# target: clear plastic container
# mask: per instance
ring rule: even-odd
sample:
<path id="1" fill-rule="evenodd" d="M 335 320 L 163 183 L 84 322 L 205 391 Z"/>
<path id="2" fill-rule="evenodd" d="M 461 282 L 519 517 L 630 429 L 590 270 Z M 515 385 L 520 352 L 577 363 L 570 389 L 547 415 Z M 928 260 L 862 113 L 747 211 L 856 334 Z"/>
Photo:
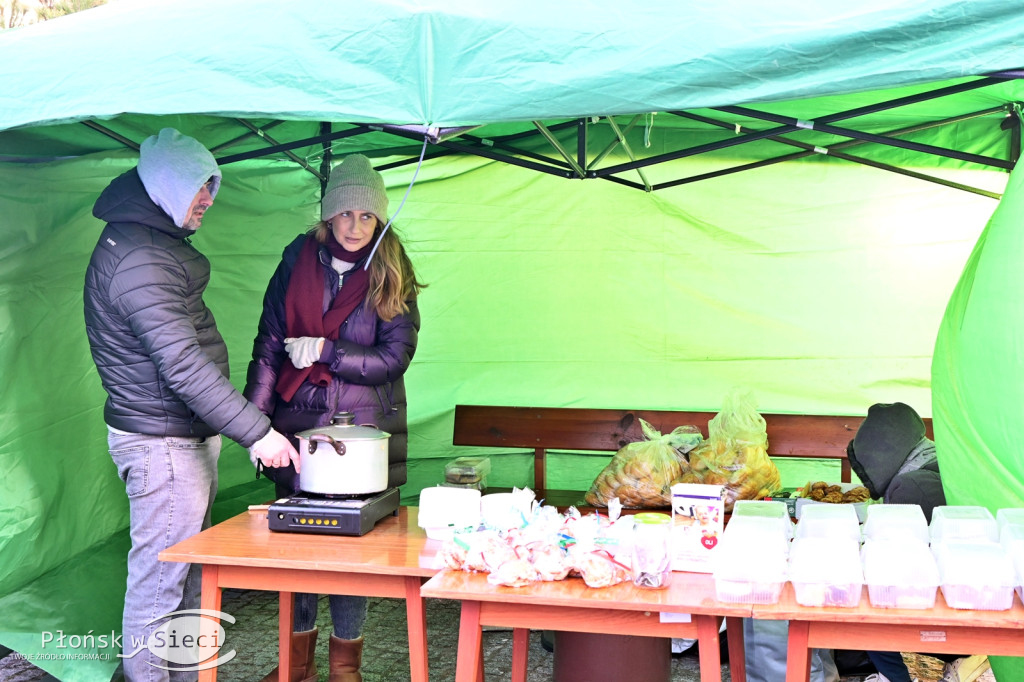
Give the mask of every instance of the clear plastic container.
<path id="1" fill-rule="evenodd" d="M 914 539 L 926 543 L 930 542 L 928 522 L 920 505 L 914 504 L 874 504 L 868 508 L 865 522 L 863 528 L 864 539 Z"/>
<path id="2" fill-rule="evenodd" d="M 1024 552 L 1024 525 L 1008 525 L 1000 530 L 1000 543 L 1006 552 L 1011 555 L 1019 551 Z"/>
<path id="3" fill-rule="evenodd" d="M 937 564 L 927 544 L 921 541 L 907 540 L 866 540 L 861 550 L 862 568 L 871 606 L 882 608 L 928 609 L 933 607 L 940 582 Z"/>
<path id="4" fill-rule="evenodd" d="M 941 589 L 947 605 L 955 609 L 990 610 L 1006 610 L 1012 606 L 1016 580 L 1013 564 L 1002 545 L 995 542 L 950 540 L 946 539 L 932 547 L 939 571 Z"/>
<path id="5" fill-rule="evenodd" d="M 786 503 L 777 501 L 753 500 L 735 500 L 730 523 L 740 517 L 751 517 L 768 519 L 779 525 L 787 538 L 791 539 L 794 533 L 793 526 Z"/>
<path id="6" fill-rule="evenodd" d="M 995 518 L 987 508 L 980 506 L 964 506 L 948 505 L 934 507 L 929 528 L 930 540 L 932 544 L 948 540 L 961 540 L 998 542 L 998 528 Z"/>
<path id="7" fill-rule="evenodd" d="M 1015 589 L 1020 599 L 1024 602 L 1024 548 L 1019 545 L 1015 545 L 1007 549 L 1008 554 L 1014 567 L 1015 583 Z"/>
<path id="8" fill-rule="evenodd" d="M 846 538 L 828 538 L 808 537 L 794 539 L 789 556 L 789 580 L 793 583 L 796 600 L 801 605 L 814 606 L 856 607 L 860 603 L 864 581 L 859 554 L 860 546 L 857 541 Z"/>
<path id="9" fill-rule="evenodd" d="M 664 588 L 668 586 L 671 574 L 670 564 L 671 560 L 670 540 L 672 527 L 672 518 L 666 513 L 646 512 L 633 515 L 633 529 L 631 563 L 634 584 L 640 587 L 653 588 Z"/>
<path id="10" fill-rule="evenodd" d="M 486 485 L 486 480 L 491 468 L 489 457 L 482 457 L 462 456 L 448 462 L 445 467 L 445 482 L 451 484 L 471 486 L 483 489 Z"/>
<path id="11" fill-rule="evenodd" d="M 796 538 L 816 537 L 821 538 L 845 538 L 860 542 L 860 527 L 857 512 L 850 504 L 830 504 L 824 503 L 805 506 L 796 527 Z"/>
<path id="12" fill-rule="evenodd" d="M 723 532 L 723 536 L 730 535 L 734 537 L 753 538 L 768 534 L 782 541 L 788 550 L 788 542 L 791 538 L 792 529 L 789 520 L 785 519 L 786 523 L 782 523 L 783 520 L 764 516 L 746 515 L 734 515 L 730 519 Z"/>
<path id="13" fill-rule="evenodd" d="M 997 526 L 1001 537 L 1004 528 L 1008 526 L 1019 526 L 1024 527 L 1024 508 L 1003 508 L 996 511 L 996 516 Z"/>
<path id="14" fill-rule="evenodd" d="M 787 561 L 789 542 L 773 520 L 753 517 L 741 517 L 737 519 L 731 519 L 724 532 L 711 561 L 717 599 L 722 602 L 764 604 L 777 603 L 787 578 Z M 738 519 L 741 524 L 734 525 Z M 774 530 L 766 532 L 769 527 Z"/>

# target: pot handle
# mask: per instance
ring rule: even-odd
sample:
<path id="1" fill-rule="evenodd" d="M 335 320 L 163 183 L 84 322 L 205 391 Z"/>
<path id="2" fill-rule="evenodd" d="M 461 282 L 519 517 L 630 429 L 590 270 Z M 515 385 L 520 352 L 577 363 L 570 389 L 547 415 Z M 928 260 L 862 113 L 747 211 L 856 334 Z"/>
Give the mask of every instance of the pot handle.
<path id="1" fill-rule="evenodd" d="M 316 444 L 321 442 L 328 443 L 332 446 L 338 455 L 342 456 L 346 454 L 346 447 L 344 441 L 339 441 L 326 434 L 314 434 L 309 437 L 308 447 L 309 454 L 314 454 L 318 447 Z"/>

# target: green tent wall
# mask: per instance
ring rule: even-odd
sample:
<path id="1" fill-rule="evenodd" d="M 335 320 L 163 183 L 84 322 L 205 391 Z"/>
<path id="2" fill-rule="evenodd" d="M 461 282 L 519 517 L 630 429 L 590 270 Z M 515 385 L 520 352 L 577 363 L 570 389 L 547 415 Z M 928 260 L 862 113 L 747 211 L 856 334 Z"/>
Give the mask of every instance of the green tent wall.
<path id="1" fill-rule="evenodd" d="M 0 63 L 13 64 L 0 97 L 0 387 L 0 459 L 6 472 L 0 514 L 0 643 L 27 654 L 41 653 L 40 632 L 97 633 L 118 629 L 125 574 L 127 503 L 105 446 L 101 388 L 90 360 L 81 316 L 81 282 L 100 224 L 91 217 L 91 203 L 111 178 L 133 166 L 138 156 L 99 127 L 136 144 L 163 126 L 174 126 L 227 155 L 256 151 L 272 143 L 248 132 L 238 119 L 251 122 L 279 141 L 314 139 L 325 120 L 337 131 L 358 124 L 483 125 L 475 134 L 495 137 L 588 116 L 592 155 L 615 139 L 610 114 L 622 130 L 636 114 L 647 115 L 626 135 L 632 153 L 645 157 L 720 141 L 734 135 L 666 113 L 699 109 L 751 129 L 770 125 L 709 108 L 742 103 L 803 121 L 1021 66 L 1024 9 L 1001 2 L 868 2 L 855 9 L 790 3 L 735 2 L 679 12 L 674 3 L 524 3 L 484 10 L 475 3 L 335 3 L 122 2 L 0 36 Z M 943 185 L 821 155 L 647 193 L 616 182 L 564 178 L 468 154 L 435 157 L 433 144 L 397 221 L 426 289 L 422 295 L 423 331 L 407 380 L 410 398 L 410 483 L 402 489 L 404 502 L 437 480 L 449 457 L 455 403 L 715 410 L 733 385 L 750 386 L 764 411 L 862 414 L 872 402 L 900 400 L 932 414 L 932 352 L 947 303 L 1008 179 L 1004 169 L 875 145 L 857 151 L 869 160 L 942 179 Z M 243 382 L 262 292 L 285 243 L 316 219 L 320 181 L 293 160 L 277 153 L 224 164 L 225 184 L 195 242 L 214 264 L 208 299 L 228 343 L 235 383 Z M 1008 109 L 909 135 L 923 144 L 997 158 L 1012 157 L 1013 130 L 1003 130 L 1022 87 L 1006 83 L 849 122 L 876 133 L 999 107 Z M 413 178 L 420 142 L 373 133 L 334 141 L 333 158 L 364 151 L 384 170 L 395 210 Z M 652 183 L 711 173 L 793 151 L 765 140 L 644 168 Z M 223 451 L 218 519 L 272 494 L 238 445 Z M 569 454 L 552 458 L 551 485 L 582 489 L 608 459 Z M 1001 445 L 963 456 L 998 463 L 978 470 L 1014 479 L 999 504 L 1024 507 L 1014 453 Z M 117 660 L 40 660 L 39 665 L 63 680 L 106 680 Z M 495 456 L 495 483 L 525 486 L 531 479 L 530 456 Z M 317 170 L 323 146 L 312 141 L 289 150 Z M 829 146 L 841 137 L 803 130 L 809 144 Z M 808 469 L 789 464 L 783 483 L 798 484 Z M 986 484 L 981 479 L 955 501 L 969 504 Z M 559 157 L 541 140 L 527 143 L 529 152 Z M 630 161 L 620 144 L 604 163 Z M 575 151 L 571 128 L 557 137 Z M 935 424 L 941 454 L 947 426 Z M 616 176 L 640 183 L 631 170 Z"/>

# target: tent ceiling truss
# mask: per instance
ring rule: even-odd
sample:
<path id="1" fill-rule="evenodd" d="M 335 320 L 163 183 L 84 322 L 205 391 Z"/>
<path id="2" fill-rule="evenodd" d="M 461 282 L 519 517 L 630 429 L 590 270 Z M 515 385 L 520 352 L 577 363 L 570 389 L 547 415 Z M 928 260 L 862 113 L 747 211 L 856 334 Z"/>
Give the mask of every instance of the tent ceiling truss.
<path id="1" fill-rule="evenodd" d="M 759 129 L 693 111 L 670 111 L 665 113 L 714 128 L 731 131 L 729 138 L 640 159 L 626 138 L 644 117 L 641 113 L 622 123 L 611 117 L 585 117 L 553 124 L 532 121 L 533 129 L 513 134 L 487 137 L 473 134 L 485 126 L 442 128 L 411 125 L 343 124 L 321 123 L 319 135 L 282 143 L 267 132 L 284 122 L 274 120 L 260 127 L 242 118 L 235 119 L 247 132 L 211 149 L 221 165 L 280 153 L 310 172 L 324 185 L 330 166 L 332 145 L 339 140 L 377 132 L 430 144 L 424 160 L 452 154 L 473 155 L 568 179 L 602 179 L 649 192 L 719 177 L 820 154 L 997 199 L 1000 194 L 851 154 L 845 150 L 865 144 L 884 145 L 1011 171 L 1021 153 L 1021 103 L 1016 102 L 937 121 L 891 130 L 881 134 L 860 131 L 835 123 L 984 87 L 1024 76 L 1024 71 L 1007 71 L 971 81 L 807 120 L 775 114 L 745 106 L 722 106 L 707 111 L 764 122 L 770 126 Z M 910 141 L 902 138 L 916 132 L 1001 113 L 1000 128 L 1008 133 L 1007 158 L 1003 159 Z M 678 159 L 710 153 L 766 139 L 798 151 L 713 171 L 656 183 L 650 182 L 644 169 Z M 588 145 L 589 127 L 603 123 L 611 127 L 613 138 L 602 150 L 591 156 Z M 825 148 L 789 137 L 809 129 L 847 139 Z M 406 159 L 379 166 L 379 170 L 417 163 L 418 154 L 408 154 L 408 144 L 384 150 L 389 155 L 408 155 Z M 232 155 L 217 155 L 255 135 L 268 146 Z M 82 123 L 137 151 L 140 145 L 91 120 Z M 291 150 L 320 145 L 323 151 L 318 169 Z M 601 162 L 618 146 L 630 161 L 601 167 Z M 538 139 L 546 143 L 555 152 L 549 155 L 536 152 Z M 335 130 L 336 124 L 348 127 Z"/>

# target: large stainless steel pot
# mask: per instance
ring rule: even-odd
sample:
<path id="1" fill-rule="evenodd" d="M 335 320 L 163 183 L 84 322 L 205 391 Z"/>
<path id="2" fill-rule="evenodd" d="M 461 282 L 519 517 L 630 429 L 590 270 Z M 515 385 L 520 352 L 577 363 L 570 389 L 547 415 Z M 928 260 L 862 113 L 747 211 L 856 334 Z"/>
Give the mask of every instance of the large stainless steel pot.
<path id="1" fill-rule="evenodd" d="M 331 495 L 351 495 L 375 493 L 386 489 L 388 480 L 388 444 L 389 434 L 372 425 L 355 425 L 353 413 L 339 412 L 333 416 L 330 425 L 298 432 L 300 461 L 299 488 L 306 492 Z"/>

